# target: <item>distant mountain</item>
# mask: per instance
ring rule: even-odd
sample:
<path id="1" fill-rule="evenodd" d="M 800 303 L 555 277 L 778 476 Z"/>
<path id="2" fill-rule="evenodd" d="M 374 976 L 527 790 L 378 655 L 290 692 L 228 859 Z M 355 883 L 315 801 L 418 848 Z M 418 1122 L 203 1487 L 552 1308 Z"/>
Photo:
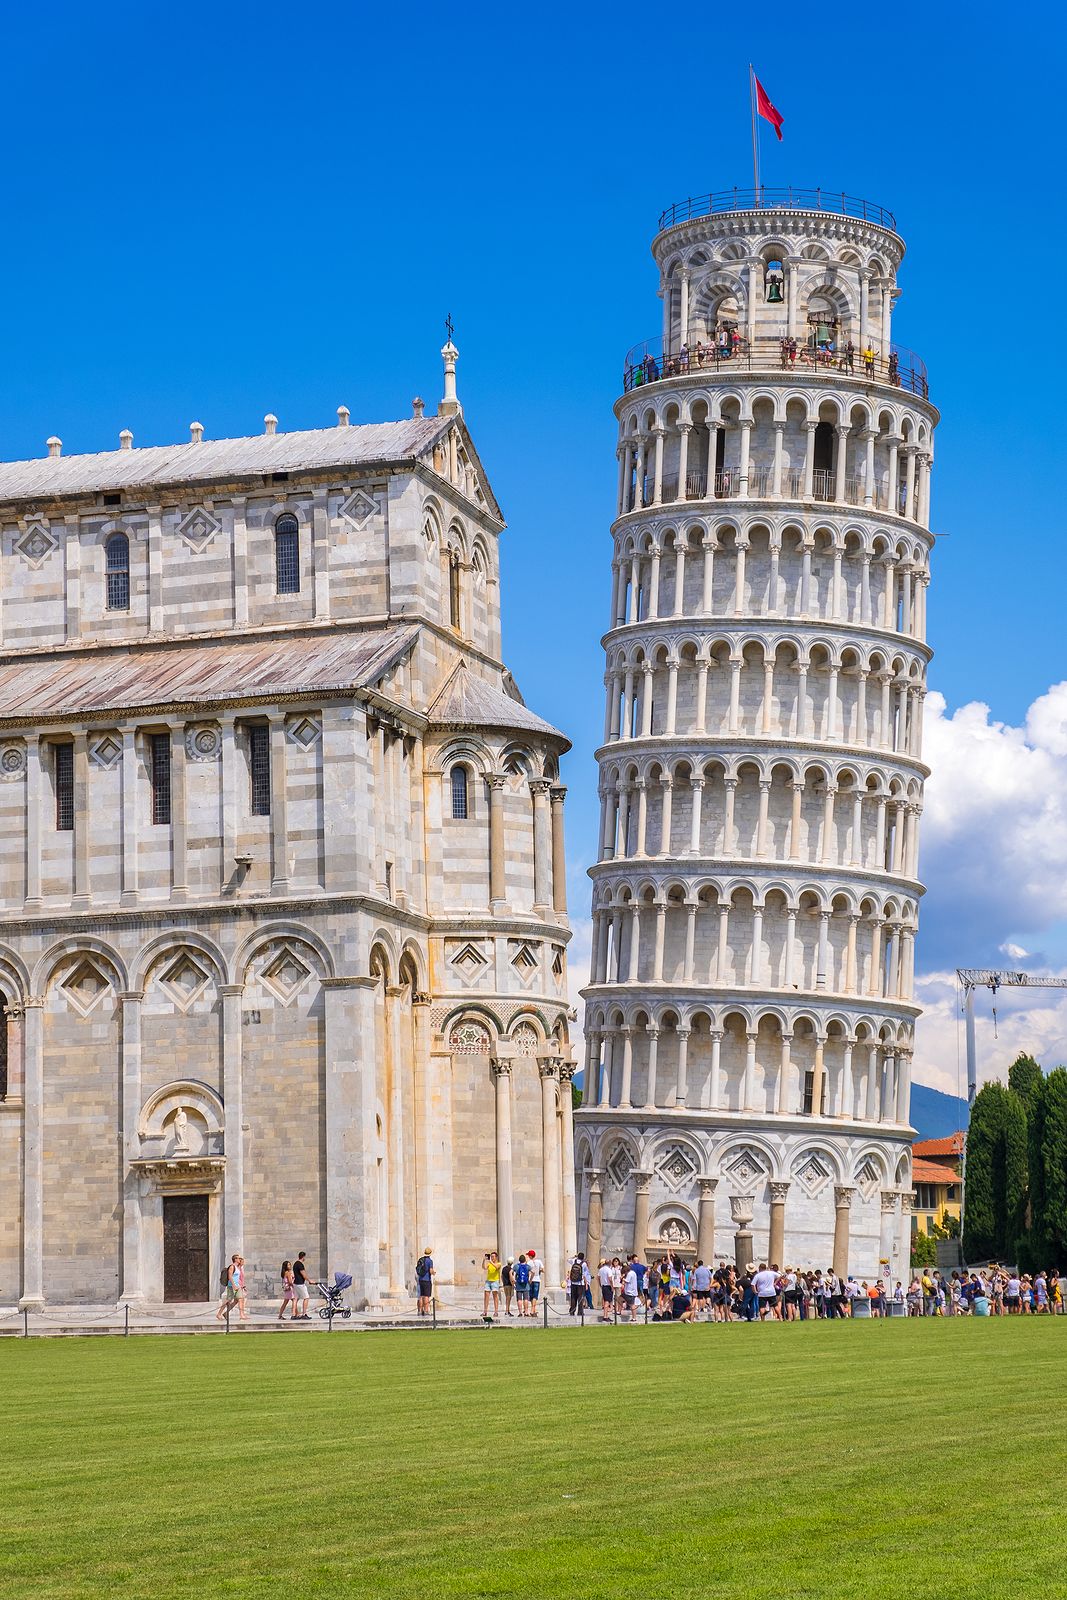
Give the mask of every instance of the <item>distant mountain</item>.
<path id="1" fill-rule="evenodd" d="M 946 1137 L 957 1130 L 968 1126 L 967 1101 L 920 1084 L 913 1084 L 911 1091 L 911 1122 L 917 1130 L 917 1138 L 926 1139 Z"/>

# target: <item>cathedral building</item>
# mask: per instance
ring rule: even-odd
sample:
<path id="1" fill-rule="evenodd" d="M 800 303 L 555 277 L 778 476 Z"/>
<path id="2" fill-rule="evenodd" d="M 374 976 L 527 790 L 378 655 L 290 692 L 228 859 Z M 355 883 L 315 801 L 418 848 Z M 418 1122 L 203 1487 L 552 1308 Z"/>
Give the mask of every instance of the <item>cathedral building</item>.
<path id="1" fill-rule="evenodd" d="M 733 191 L 689 201 L 663 214 L 653 245 L 662 302 L 662 334 L 627 355 L 618 418 L 618 494 L 606 652 L 606 714 L 599 758 L 602 829 L 594 886 L 584 1103 L 576 1118 L 581 1220 L 589 1252 L 678 1248 L 692 1255 L 903 1277 L 908 1269 L 912 1199 L 909 1100 L 914 1023 L 913 958 L 919 899 L 918 826 L 923 797 L 922 708 L 926 690 L 931 468 L 936 413 L 921 360 L 892 340 L 903 244 L 891 214 L 870 203 L 820 191 Z"/>
<path id="2" fill-rule="evenodd" d="M 351 1272 L 354 1305 L 410 1302 L 415 1257 L 431 1245 L 445 1298 L 480 1281 L 482 1251 L 539 1248 L 554 1282 L 575 1239 L 561 757 L 568 741 L 527 707 L 501 659 L 498 542 L 504 523 L 455 397 L 456 348 L 448 341 L 438 415 L 355 427 L 342 407 L 335 427 L 284 434 L 269 415 L 262 436 L 211 442 L 194 422 L 189 443 L 164 446 L 67 457 L 53 438 L 45 458 L 0 465 L 0 1277 L 22 1304 L 205 1302 L 216 1294 L 222 1262 L 240 1250 L 253 1297 L 276 1295 L 280 1261 L 304 1248 L 314 1273 Z"/>

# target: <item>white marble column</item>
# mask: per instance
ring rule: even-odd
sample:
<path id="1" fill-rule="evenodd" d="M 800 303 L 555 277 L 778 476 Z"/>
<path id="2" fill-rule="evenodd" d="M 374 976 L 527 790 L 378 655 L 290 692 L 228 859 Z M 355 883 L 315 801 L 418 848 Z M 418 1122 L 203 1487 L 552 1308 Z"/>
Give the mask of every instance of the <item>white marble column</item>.
<path id="1" fill-rule="evenodd" d="M 562 1268 L 560 1256 L 562 1174 L 560 1168 L 560 1147 L 558 1123 L 559 1068 L 556 1059 L 538 1058 L 541 1091 L 542 1123 L 544 1258 L 548 1288 L 554 1289 L 562 1282 Z"/>
<path id="2" fill-rule="evenodd" d="M 25 1002 L 24 1026 L 23 1140 L 22 1185 L 22 1279 L 19 1309 L 34 1311 L 44 1309 L 43 1257 L 44 1245 L 43 1212 L 44 1096 L 43 1033 L 45 996 L 28 996 Z"/>

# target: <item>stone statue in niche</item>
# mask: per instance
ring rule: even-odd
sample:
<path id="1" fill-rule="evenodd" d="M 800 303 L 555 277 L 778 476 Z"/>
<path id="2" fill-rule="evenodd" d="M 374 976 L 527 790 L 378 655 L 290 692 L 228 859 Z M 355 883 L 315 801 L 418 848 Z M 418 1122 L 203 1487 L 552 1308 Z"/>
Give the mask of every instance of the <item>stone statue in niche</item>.
<path id="1" fill-rule="evenodd" d="M 173 1121 L 174 1145 L 175 1153 L 189 1153 L 188 1132 L 188 1117 L 183 1107 L 179 1106 Z"/>
<path id="2" fill-rule="evenodd" d="M 691 1243 L 691 1235 L 688 1228 L 679 1219 L 671 1218 L 666 1222 L 661 1231 L 661 1240 L 674 1246 Z"/>

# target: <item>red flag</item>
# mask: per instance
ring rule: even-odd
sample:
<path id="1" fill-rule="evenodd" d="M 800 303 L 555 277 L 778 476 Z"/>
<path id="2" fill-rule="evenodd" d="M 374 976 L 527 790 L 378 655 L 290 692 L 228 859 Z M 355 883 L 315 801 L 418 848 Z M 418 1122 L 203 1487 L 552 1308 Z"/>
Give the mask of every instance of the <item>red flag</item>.
<path id="1" fill-rule="evenodd" d="M 783 140 L 782 129 L 783 118 L 781 114 L 772 103 L 758 78 L 754 76 L 757 100 L 757 110 L 759 115 L 770 122 L 774 127 L 778 140 Z"/>

